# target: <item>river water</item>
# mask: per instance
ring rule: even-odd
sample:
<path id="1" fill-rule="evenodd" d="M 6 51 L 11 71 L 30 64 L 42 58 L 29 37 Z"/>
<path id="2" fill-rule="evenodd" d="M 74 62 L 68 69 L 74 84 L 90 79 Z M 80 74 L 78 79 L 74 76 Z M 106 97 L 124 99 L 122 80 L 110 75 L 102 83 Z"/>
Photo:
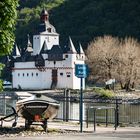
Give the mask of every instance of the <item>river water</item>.
<path id="1" fill-rule="evenodd" d="M 128 104 L 119 104 L 119 122 L 122 123 L 140 123 L 140 104 L 136 105 Z M 93 108 L 91 107 L 98 106 L 107 106 L 114 107 L 115 109 L 116 105 L 115 104 L 101 103 L 83 103 L 83 120 L 87 121 L 86 120 L 88 115 L 88 120 L 91 122 L 93 122 Z M 70 103 L 68 109 L 66 110 L 70 110 L 67 112 L 68 116 L 67 114 L 68 119 L 75 121 L 78 121 L 80 116 L 79 115 L 79 103 Z M 96 111 L 96 118 L 97 122 L 105 122 L 106 118 L 106 110 L 101 110 L 103 109 Z M 66 111 L 64 109 L 64 104 L 66 103 L 61 102 L 59 111 L 57 117 L 58 118 L 62 119 L 66 117 Z M 108 109 L 108 122 L 113 123 L 114 123 L 115 119 L 115 114 L 114 109 Z"/>

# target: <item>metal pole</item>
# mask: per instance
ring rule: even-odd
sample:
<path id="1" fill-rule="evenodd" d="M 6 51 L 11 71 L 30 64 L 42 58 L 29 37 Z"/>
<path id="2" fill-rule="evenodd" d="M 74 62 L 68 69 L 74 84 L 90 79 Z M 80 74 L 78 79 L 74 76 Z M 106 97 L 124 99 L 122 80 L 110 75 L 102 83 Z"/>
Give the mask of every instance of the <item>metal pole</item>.
<path id="1" fill-rule="evenodd" d="M 67 89 L 66 92 L 66 122 L 68 122 L 70 118 L 70 90 Z"/>
<path id="2" fill-rule="evenodd" d="M 96 109 L 94 109 L 94 133 L 96 130 Z"/>
<path id="3" fill-rule="evenodd" d="M 106 109 L 106 128 L 108 125 L 108 109 Z"/>
<path id="4" fill-rule="evenodd" d="M 88 106 L 86 113 L 87 118 L 86 119 L 86 126 L 88 129 L 88 124 L 89 118 L 88 113 L 89 115 L 89 108 Z"/>
<path id="5" fill-rule="evenodd" d="M 116 119 L 117 123 L 116 121 L 117 126 L 119 126 L 119 110 L 118 99 L 116 99 Z"/>
<path id="6" fill-rule="evenodd" d="M 117 113 L 116 109 L 114 109 L 115 115 L 114 113 L 115 117 L 115 131 L 117 128 L 117 115 L 116 111 Z"/>
<path id="7" fill-rule="evenodd" d="M 83 132 L 83 79 L 81 77 L 81 84 L 80 97 L 80 132 Z"/>
<path id="8" fill-rule="evenodd" d="M 4 93 L 4 114 L 6 117 L 6 93 Z"/>
<path id="9" fill-rule="evenodd" d="M 64 95 L 63 108 L 63 121 L 66 121 L 66 90 L 68 89 L 64 89 Z"/>

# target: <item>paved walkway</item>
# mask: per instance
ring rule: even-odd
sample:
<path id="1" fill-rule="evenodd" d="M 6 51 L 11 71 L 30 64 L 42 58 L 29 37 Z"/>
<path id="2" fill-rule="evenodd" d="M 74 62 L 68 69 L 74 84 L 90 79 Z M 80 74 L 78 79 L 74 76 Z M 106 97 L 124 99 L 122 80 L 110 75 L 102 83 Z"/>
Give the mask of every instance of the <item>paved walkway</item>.
<path id="1" fill-rule="evenodd" d="M 48 121 L 48 130 L 49 128 L 51 129 L 55 129 L 68 130 L 80 132 L 80 127 L 79 123 L 75 122 L 70 122 L 54 121 Z M 104 133 L 109 132 L 107 133 L 111 132 L 109 133 L 116 132 L 114 133 L 123 132 L 140 132 L 140 127 L 136 126 L 138 127 L 118 127 L 116 131 L 113 125 L 111 126 L 105 127 L 105 125 L 101 125 L 103 126 L 96 126 L 96 133 Z M 85 132 L 90 133 L 95 133 L 94 130 L 93 124 L 90 124 L 88 128 L 87 128 L 85 123 L 84 122 L 83 129 L 84 134 Z M 25 123 L 24 120 L 25 119 L 19 118 L 17 122 L 17 126 L 16 127 L 24 126 Z M 12 126 L 12 122 L 3 122 L 3 126 L 7 126 L 8 127 Z"/>
<path id="2" fill-rule="evenodd" d="M 124 133 L 84 133 L 80 134 L 82 133 L 74 134 L 66 134 L 50 135 L 38 136 L 22 137 L 8 137 L 0 138 L 0 140 L 20 140 L 18 139 L 23 140 L 140 140 L 140 133 L 134 132 L 136 133 L 124 132 L 126 133 L 122 132 Z"/>
<path id="3" fill-rule="evenodd" d="M 0 140 L 38 140 L 59 140 L 97 140 L 140 140 L 140 127 L 118 127 L 115 131 L 113 126 L 106 127 L 104 126 L 97 126 L 96 128 L 96 132 L 94 132 L 94 129 L 92 124 L 91 123 L 87 129 L 85 124 L 84 123 L 83 129 L 83 133 L 79 133 L 57 134 L 58 133 L 54 134 L 49 133 L 48 135 L 40 136 L 33 136 L 27 137 L 29 136 L 23 137 L 20 136 L 16 137 L 0 137 Z M 53 122 L 48 122 L 48 129 L 61 130 L 68 130 L 76 132 L 78 132 L 80 131 L 80 127 L 78 123 L 68 122 L 57 122 L 51 121 Z M 18 122 L 17 127 L 24 126 L 24 121 L 23 119 L 19 119 Z M 3 126 L 7 126 L 8 127 L 12 125 L 12 123 L 10 122 L 4 122 Z"/>

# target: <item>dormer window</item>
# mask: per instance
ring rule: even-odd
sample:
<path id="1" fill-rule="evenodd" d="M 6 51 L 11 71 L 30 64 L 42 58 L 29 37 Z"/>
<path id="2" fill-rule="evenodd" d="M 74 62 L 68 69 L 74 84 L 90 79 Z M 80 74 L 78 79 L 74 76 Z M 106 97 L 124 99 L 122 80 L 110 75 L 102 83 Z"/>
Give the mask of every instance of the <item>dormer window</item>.
<path id="1" fill-rule="evenodd" d="M 47 29 L 50 34 L 51 32 L 51 28 L 49 28 Z"/>

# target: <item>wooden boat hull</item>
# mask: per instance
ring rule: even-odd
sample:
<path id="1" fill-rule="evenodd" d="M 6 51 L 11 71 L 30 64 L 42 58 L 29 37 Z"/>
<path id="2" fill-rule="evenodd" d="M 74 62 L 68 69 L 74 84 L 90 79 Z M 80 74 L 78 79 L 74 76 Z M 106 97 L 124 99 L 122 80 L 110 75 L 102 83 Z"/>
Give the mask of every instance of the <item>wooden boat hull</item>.
<path id="1" fill-rule="evenodd" d="M 42 95 L 40 96 L 33 95 L 33 97 L 30 97 L 25 100 L 20 100 L 22 101 L 17 102 L 17 111 L 18 115 L 24 118 L 26 119 L 24 120 L 28 120 L 33 122 L 34 121 L 41 121 L 45 120 L 52 119 L 56 116 L 59 108 L 59 103 L 57 101 Z"/>

